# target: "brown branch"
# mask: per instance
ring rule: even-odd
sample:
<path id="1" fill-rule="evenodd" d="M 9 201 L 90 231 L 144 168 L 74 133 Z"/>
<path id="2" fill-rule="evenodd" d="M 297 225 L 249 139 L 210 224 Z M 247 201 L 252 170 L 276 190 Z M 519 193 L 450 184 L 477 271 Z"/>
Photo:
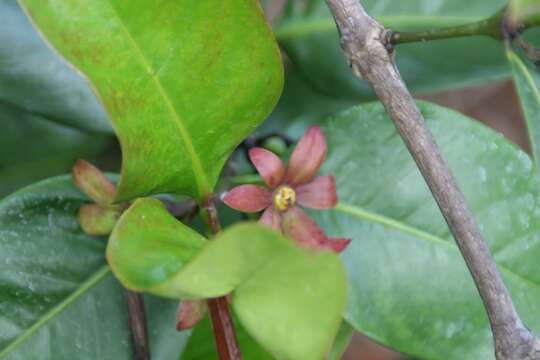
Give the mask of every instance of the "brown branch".
<path id="1" fill-rule="evenodd" d="M 233 323 L 228 304 L 227 298 L 225 296 L 208 300 L 207 303 L 210 315 L 217 350 L 220 360 L 241 360 L 242 356 L 239 348 Z M 203 215 L 210 231 L 214 235 L 220 231 L 220 225 L 216 207 L 211 195 L 202 204 Z"/>
<path id="2" fill-rule="evenodd" d="M 517 313 L 479 228 L 470 211 L 463 195 L 456 183 L 447 164 L 426 125 L 423 117 L 406 87 L 388 49 L 389 31 L 368 15 L 358 0 L 326 0 L 335 20 L 338 29 L 342 48 L 354 74 L 368 81 L 383 104 L 414 159 L 440 208 L 463 256 L 479 292 L 488 315 L 495 343 L 495 352 L 497 359 L 540 359 L 540 343 L 524 326 Z"/>
<path id="3" fill-rule="evenodd" d="M 147 331 L 147 326 L 143 298 L 142 294 L 131 291 L 127 289 L 123 289 L 128 307 L 129 322 L 132 336 L 133 358 L 135 360 L 150 360 L 150 352 Z"/>

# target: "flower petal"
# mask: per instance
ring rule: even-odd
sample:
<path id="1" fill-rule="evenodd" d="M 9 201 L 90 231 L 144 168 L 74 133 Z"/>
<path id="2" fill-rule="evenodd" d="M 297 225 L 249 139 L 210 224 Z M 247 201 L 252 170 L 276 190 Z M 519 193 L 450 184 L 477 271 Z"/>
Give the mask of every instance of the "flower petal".
<path id="1" fill-rule="evenodd" d="M 265 182 L 270 188 L 274 188 L 282 182 L 285 174 L 285 168 L 280 158 L 272 152 L 262 148 L 253 148 L 249 150 L 249 158 Z"/>
<path id="2" fill-rule="evenodd" d="M 321 248 L 320 244 L 325 242 L 327 238 L 323 231 L 303 210 L 298 207 L 293 207 L 285 212 L 282 216 L 282 225 L 285 235 L 295 241 L 300 245 L 308 248 L 317 249 Z"/>
<path id="3" fill-rule="evenodd" d="M 206 302 L 203 300 L 182 300 L 179 304 L 177 309 L 176 318 L 177 323 L 175 328 L 179 331 L 193 327 L 203 318 L 207 310 Z"/>
<path id="4" fill-rule="evenodd" d="M 351 241 L 351 239 L 341 238 L 326 238 L 320 245 L 322 249 L 323 248 L 334 251 L 334 252 L 339 253 L 343 251 L 349 244 Z"/>
<path id="5" fill-rule="evenodd" d="M 296 188 L 296 198 L 298 203 L 306 207 L 317 209 L 333 208 L 337 203 L 337 196 L 335 182 L 335 178 L 332 176 L 319 176 L 312 181 Z"/>
<path id="6" fill-rule="evenodd" d="M 322 163 L 326 159 L 327 147 L 325 137 L 320 127 L 315 126 L 308 129 L 308 130 L 299 141 L 290 158 L 286 173 L 286 182 L 291 186 L 302 184 L 307 182 L 313 178 L 319 169 Z"/>
<path id="7" fill-rule="evenodd" d="M 281 224 L 281 216 L 279 212 L 273 207 L 275 206 L 269 206 L 263 213 L 260 219 L 259 218 L 259 223 L 271 228 L 275 230 L 276 231 L 280 232 L 282 231 Z"/>
<path id="8" fill-rule="evenodd" d="M 266 188 L 254 185 L 248 184 L 246 185 L 241 185 L 232 189 L 223 197 L 223 201 L 230 207 L 243 212 L 257 212 L 262 210 L 271 205 L 272 200 L 271 198 L 271 194 Z"/>

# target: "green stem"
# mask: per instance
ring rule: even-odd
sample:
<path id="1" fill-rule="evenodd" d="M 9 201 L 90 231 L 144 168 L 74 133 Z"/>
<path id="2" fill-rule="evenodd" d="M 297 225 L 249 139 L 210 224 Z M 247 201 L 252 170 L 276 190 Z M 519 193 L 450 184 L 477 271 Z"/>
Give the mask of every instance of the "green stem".
<path id="1" fill-rule="evenodd" d="M 393 32 L 389 41 L 393 44 L 401 44 L 415 42 L 427 41 L 451 38 L 474 36 L 485 36 L 493 38 L 497 40 L 503 40 L 504 37 L 502 33 L 501 24 L 506 15 L 506 8 L 503 8 L 493 15 L 483 20 L 457 26 L 418 31 L 404 32 Z M 524 18 L 519 25 L 519 31 L 522 32 L 533 27 L 540 26 L 540 12 Z"/>
<path id="2" fill-rule="evenodd" d="M 540 26 L 540 13 L 536 13 L 526 18 L 522 21 L 524 28 L 527 29 L 534 27 Z"/>
<path id="3" fill-rule="evenodd" d="M 500 23 L 505 13 L 505 8 L 490 17 L 476 22 L 452 27 L 449 27 L 410 32 L 395 32 L 392 34 L 391 41 L 394 44 L 399 44 L 435 40 L 460 37 L 473 36 L 488 36 L 497 39 L 501 39 L 500 28 Z"/>

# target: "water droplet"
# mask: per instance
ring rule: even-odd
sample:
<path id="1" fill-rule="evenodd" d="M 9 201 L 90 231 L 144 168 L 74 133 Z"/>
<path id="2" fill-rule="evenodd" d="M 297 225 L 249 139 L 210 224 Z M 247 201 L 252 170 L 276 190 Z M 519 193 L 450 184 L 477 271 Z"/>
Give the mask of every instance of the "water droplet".
<path id="1" fill-rule="evenodd" d="M 478 171 L 479 173 L 479 178 L 481 182 L 486 182 L 487 178 L 487 176 L 486 169 L 484 167 L 480 167 Z"/>

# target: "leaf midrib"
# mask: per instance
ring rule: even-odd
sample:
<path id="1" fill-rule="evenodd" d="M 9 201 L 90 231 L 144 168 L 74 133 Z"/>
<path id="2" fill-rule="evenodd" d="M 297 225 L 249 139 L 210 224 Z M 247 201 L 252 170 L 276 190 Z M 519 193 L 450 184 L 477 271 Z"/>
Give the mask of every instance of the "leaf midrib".
<path id="1" fill-rule="evenodd" d="M 385 16 L 375 17 L 387 27 L 394 27 L 416 25 L 432 25 L 436 23 L 440 23 L 444 26 L 457 26 L 482 20 L 484 17 L 474 16 L 437 16 L 429 15 L 425 16 L 407 15 L 397 15 L 393 16 Z M 291 38 L 311 35 L 319 32 L 323 33 L 328 32 L 335 31 L 335 23 L 332 18 L 319 18 L 321 19 L 298 20 L 284 21 L 282 25 L 278 25 L 274 30 L 277 40 L 283 40 Z"/>
<path id="2" fill-rule="evenodd" d="M 435 235 L 429 233 L 417 228 L 391 218 L 369 211 L 358 206 L 341 202 L 333 209 L 335 210 L 370 222 L 379 224 L 389 228 L 395 229 L 411 235 L 416 238 L 433 243 L 459 253 L 458 247 L 453 243 L 445 240 Z M 528 279 L 506 267 L 496 262 L 497 267 L 501 273 L 504 273 L 540 290 L 540 285 Z"/>
<path id="3" fill-rule="evenodd" d="M 126 36 L 136 55 L 145 69 L 151 74 L 150 77 L 154 83 L 158 91 L 164 100 L 166 106 L 173 118 L 192 163 L 192 169 L 197 186 L 199 196 L 207 195 L 211 190 L 208 179 L 205 175 L 200 158 L 197 154 L 188 130 L 183 123 L 182 119 L 173 104 L 168 94 L 162 84 L 155 70 L 145 56 L 141 48 L 129 31 L 120 15 L 111 2 L 109 2 L 109 6 L 113 14 L 116 18 L 122 30 Z"/>
<path id="4" fill-rule="evenodd" d="M 21 334 L 3 350 L 0 353 L 0 359 L 4 358 L 16 349 L 35 333 L 42 327 L 73 303 L 89 290 L 101 281 L 110 273 L 110 269 L 108 265 L 104 265 L 96 271 L 73 292 L 61 302 L 52 308 L 37 320 L 33 325 L 28 328 Z"/>

